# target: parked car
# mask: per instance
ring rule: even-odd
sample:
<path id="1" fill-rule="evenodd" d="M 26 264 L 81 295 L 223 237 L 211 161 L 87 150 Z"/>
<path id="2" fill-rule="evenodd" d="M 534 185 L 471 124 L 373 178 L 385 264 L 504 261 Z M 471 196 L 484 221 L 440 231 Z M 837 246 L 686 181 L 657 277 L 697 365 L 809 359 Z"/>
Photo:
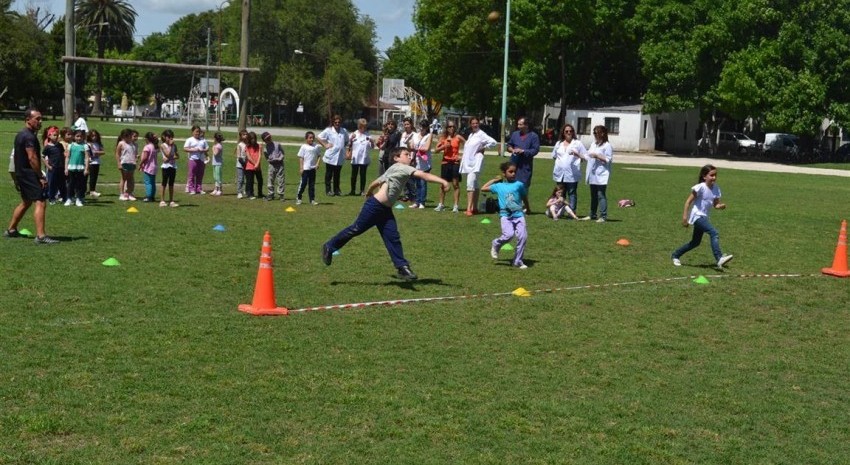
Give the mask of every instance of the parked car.
<path id="1" fill-rule="evenodd" d="M 729 154 L 733 153 L 744 154 L 754 153 L 758 151 L 759 147 L 758 143 L 744 134 L 737 132 L 721 132 L 719 134 L 718 153 L 723 154 Z"/>
<path id="2" fill-rule="evenodd" d="M 765 155 L 770 158 L 779 158 L 789 160 L 795 158 L 799 151 L 799 139 L 796 135 L 781 133 L 766 133 L 764 142 L 762 146 Z"/>

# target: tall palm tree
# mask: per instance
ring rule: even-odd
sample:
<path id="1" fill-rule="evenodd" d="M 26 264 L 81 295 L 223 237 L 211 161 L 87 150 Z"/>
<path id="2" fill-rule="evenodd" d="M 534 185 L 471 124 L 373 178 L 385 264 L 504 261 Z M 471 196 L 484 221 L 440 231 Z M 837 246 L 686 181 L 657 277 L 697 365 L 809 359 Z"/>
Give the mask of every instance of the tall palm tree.
<path id="1" fill-rule="evenodd" d="M 103 59 L 106 48 L 114 48 L 124 51 L 131 50 L 133 43 L 133 36 L 135 32 L 135 22 L 138 14 L 131 4 L 126 0 L 81 0 L 76 3 L 75 14 L 77 27 L 83 29 L 96 41 L 98 58 Z M 103 85 L 102 65 L 98 64 L 96 74 L 97 83 L 92 114 L 101 114 L 101 97 Z"/>

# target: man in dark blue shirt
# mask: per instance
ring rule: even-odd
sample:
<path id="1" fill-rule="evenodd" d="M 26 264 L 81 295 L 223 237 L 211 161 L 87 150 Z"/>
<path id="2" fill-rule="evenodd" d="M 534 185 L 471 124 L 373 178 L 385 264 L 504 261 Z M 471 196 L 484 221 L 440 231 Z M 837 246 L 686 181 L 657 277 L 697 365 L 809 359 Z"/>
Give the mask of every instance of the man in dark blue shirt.
<path id="1" fill-rule="evenodd" d="M 34 201 L 36 205 L 34 216 L 36 228 L 36 234 L 35 243 L 40 244 L 53 244 L 59 242 L 47 236 L 45 232 L 46 200 L 45 191 L 47 180 L 42 171 L 41 164 L 40 145 L 38 141 L 37 133 L 42 124 L 42 115 L 38 110 L 28 109 L 25 113 L 25 127 L 17 134 L 14 144 L 14 153 L 15 173 L 22 201 L 15 209 L 8 228 L 4 231 L 3 236 L 10 238 L 21 236 L 17 228 L 19 223 Z"/>
<path id="2" fill-rule="evenodd" d="M 539 138 L 537 134 L 529 130 L 527 118 L 521 116 L 517 121 L 517 126 L 518 130 L 513 132 L 510 137 L 507 150 L 511 155 L 511 161 L 516 167 L 516 179 L 524 184 L 529 191 L 533 172 L 533 159 L 539 153 L 540 147 Z M 530 214 L 530 207 L 526 201 L 526 212 Z"/>

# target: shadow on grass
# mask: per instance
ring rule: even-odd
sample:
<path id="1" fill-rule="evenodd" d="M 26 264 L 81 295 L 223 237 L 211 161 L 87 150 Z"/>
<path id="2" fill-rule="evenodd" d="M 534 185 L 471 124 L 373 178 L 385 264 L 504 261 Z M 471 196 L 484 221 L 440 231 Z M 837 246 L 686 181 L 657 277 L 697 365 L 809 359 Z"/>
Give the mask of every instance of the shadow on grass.
<path id="1" fill-rule="evenodd" d="M 421 278 L 415 281 L 405 281 L 392 275 L 392 280 L 381 282 L 368 282 L 351 280 L 353 281 L 333 281 L 329 284 L 333 286 L 342 285 L 372 285 L 395 286 L 401 288 L 415 291 L 417 290 L 416 285 L 428 285 L 451 286 L 453 285 L 444 283 L 442 279 L 426 278 Z"/>

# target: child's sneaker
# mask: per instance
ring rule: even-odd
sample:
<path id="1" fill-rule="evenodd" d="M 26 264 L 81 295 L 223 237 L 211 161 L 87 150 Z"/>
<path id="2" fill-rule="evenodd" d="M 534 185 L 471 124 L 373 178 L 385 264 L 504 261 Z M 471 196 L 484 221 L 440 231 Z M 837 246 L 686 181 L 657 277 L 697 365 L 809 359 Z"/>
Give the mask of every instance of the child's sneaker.
<path id="1" fill-rule="evenodd" d="M 3 237 L 8 238 L 16 238 L 21 237 L 21 236 L 20 232 L 16 229 L 12 229 L 10 230 L 8 229 L 3 231 Z"/>
<path id="2" fill-rule="evenodd" d="M 168 206 L 168 203 L 164 201 L 161 201 L 159 204 L 160 207 L 164 207 Z"/>
<path id="3" fill-rule="evenodd" d="M 179 207 L 179 206 L 180 205 L 173 201 L 172 200 L 169 204 L 170 207 L 174 208 Z"/>
<path id="4" fill-rule="evenodd" d="M 71 206 L 73 203 L 72 198 L 71 200 L 70 198 L 65 201 L 64 206 Z"/>
<path id="5" fill-rule="evenodd" d="M 296 201 L 296 205 L 300 205 L 302 204 L 302 200 L 301 199 L 297 199 Z"/>
<path id="6" fill-rule="evenodd" d="M 119 196 L 119 200 L 121 201 L 125 201 L 129 200 L 127 194 L 122 194 Z"/>
<path id="7" fill-rule="evenodd" d="M 733 255 L 724 255 L 718 260 L 717 264 L 717 268 L 723 268 L 724 265 L 733 259 Z"/>
<path id="8" fill-rule="evenodd" d="M 519 263 L 514 263 L 513 266 L 518 268 L 522 270 L 524 270 L 528 268 L 529 267 L 522 262 L 517 262 Z"/>
<path id="9" fill-rule="evenodd" d="M 424 204 L 425 203 L 420 203 L 419 205 L 418 203 L 418 208 L 421 209 L 422 209 L 426 208 Z"/>
<path id="10" fill-rule="evenodd" d="M 499 256 L 499 248 L 492 244 L 490 253 L 491 257 L 495 260 L 498 260 Z"/>
<path id="11" fill-rule="evenodd" d="M 310 202 L 311 204 L 311 205 L 315 206 L 319 205 L 319 202 L 318 202 L 314 200 Z"/>
<path id="12" fill-rule="evenodd" d="M 79 199 L 77 199 L 75 203 L 76 206 L 78 207 L 82 207 L 84 206 L 83 202 Z"/>
<path id="13" fill-rule="evenodd" d="M 435 211 L 440 212 L 444 211 L 445 209 L 444 205 L 441 203 L 436 206 Z"/>
<path id="14" fill-rule="evenodd" d="M 407 281 L 414 281 L 418 279 L 417 275 L 412 271 L 408 265 L 397 267 L 397 275 L 398 277 Z"/>
<path id="15" fill-rule="evenodd" d="M 33 241 L 37 244 L 55 244 L 59 243 L 59 241 L 50 237 L 45 235 L 46 236 L 36 237 Z"/>
<path id="16" fill-rule="evenodd" d="M 241 199 L 243 198 L 243 194 L 241 193 L 237 193 L 237 199 Z"/>
<path id="17" fill-rule="evenodd" d="M 459 213 L 459 209 L 458 205 L 454 205 L 452 211 L 454 213 Z"/>
<path id="18" fill-rule="evenodd" d="M 131 194 L 127 194 L 127 199 L 130 201 L 135 201 L 138 199 Z"/>
<path id="19" fill-rule="evenodd" d="M 674 266 L 679 267 L 682 265 L 682 264 L 679 258 L 674 258 L 676 257 L 672 258 L 672 262 Z"/>

